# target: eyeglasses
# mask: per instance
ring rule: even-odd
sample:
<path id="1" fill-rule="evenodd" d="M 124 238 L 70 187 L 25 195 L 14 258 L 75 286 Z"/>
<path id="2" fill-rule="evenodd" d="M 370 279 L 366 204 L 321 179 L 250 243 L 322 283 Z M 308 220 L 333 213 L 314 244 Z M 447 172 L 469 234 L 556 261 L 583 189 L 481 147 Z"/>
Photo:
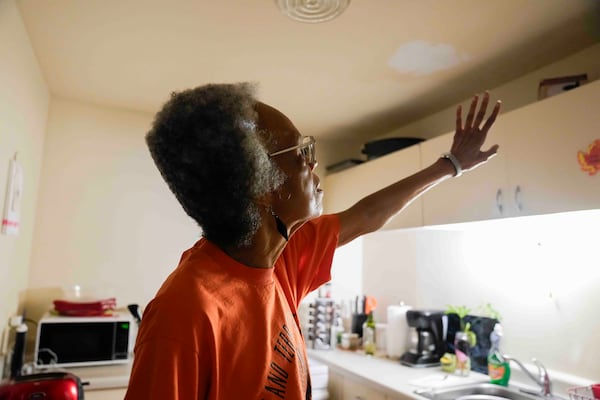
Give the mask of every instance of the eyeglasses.
<path id="1" fill-rule="evenodd" d="M 300 153 L 304 158 L 307 164 L 316 164 L 316 154 L 315 145 L 316 141 L 313 136 L 303 136 L 299 145 L 294 146 L 290 147 L 267 154 L 271 157 L 279 155 L 293 150 L 300 149 Z"/>

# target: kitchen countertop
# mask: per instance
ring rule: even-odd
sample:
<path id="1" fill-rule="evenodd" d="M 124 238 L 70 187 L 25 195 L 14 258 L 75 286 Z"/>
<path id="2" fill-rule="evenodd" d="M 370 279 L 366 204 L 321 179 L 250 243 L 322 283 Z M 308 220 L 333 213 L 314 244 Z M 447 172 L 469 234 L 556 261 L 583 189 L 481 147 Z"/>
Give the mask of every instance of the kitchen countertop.
<path id="1" fill-rule="evenodd" d="M 367 356 L 359 351 L 331 350 L 316 350 L 308 349 L 308 356 L 327 365 L 332 371 L 348 377 L 360 383 L 368 385 L 386 394 L 397 398 L 416 399 L 424 400 L 424 398 L 415 394 L 415 390 L 420 389 L 445 386 L 452 386 L 477 382 L 487 382 L 489 379 L 487 375 L 471 371 L 467 378 L 442 372 L 439 367 L 427 368 L 413 368 L 402 365 L 397 361 L 378 356 Z"/>
<path id="2" fill-rule="evenodd" d="M 488 376 L 472 372 L 468 377 L 448 376 L 438 368 L 412 368 L 401 365 L 399 362 L 382 357 L 365 356 L 364 353 L 339 350 L 333 351 L 308 349 L 309 358 L 325 364 L 331 370 L 351 378 L 361 383 L 370 385 L 387 394 L 413 399 L 424 399 L 414 393 L 416 389 L 438 385 L 444 383 L 456 385 L 476 381 L 486 381 Z M 122 388 L 127 388 L 132 363 L 107 366 L 96 366 L 64 369 L 78 376 L 83 382 L 87 382 L 86 391 Z"/>
<path id="3" fill-rule="evenodd" d="M 489 379 L 487 375 L 471 371 L 468 377 L 444 374 L 439 367 L 429 368 L 413 368 L 402 365 L 398 361 L 389 359 L 383 356 L 368 356 L 360 351 L 330 350 L 319 350 L 307 349 L 309 358 L 325 364 L 330 370 L 363 384 L 371 386 L 386 394 L 397 398 L 416 399 L 423 400 L 424 398 L 415 394 L 415 390 L 434 387 L 452 386 L 474 382 L 485 382 Z M 125 364 L 64 369 L 80 377 L 82 381 L 87 382 L 86 391 L 123 388 L 127 387 L 132 366 L 132 362 Z M 576 386 L 585 386 L 591 384 L 590 380 L 549 370 L 549 374 L 553 384 L 555 394 L 568 398 L 566 388 Z M 512 368 L 511 385 L 536 389 L 535 385 L 517 368 Z"/>
<path id="4" fill-rule="evenodd" d="M 63 370 L 70 372 L 77 376 L 85 383 L 88 383 L 84 387 L 86 391 L 122 388 L 127 388 L 132 365 L 132 361 L 126 364 L 122 364 L 103 366 L 91 366 L 75 368 L 64 368 Z"/>
<path id="5" fill-rule="evenodd" d="M 466 384 L 473 382 L 488 382 L 489 378 L 487 375 L 471 371 L 468 377 L 446 374 L 439 368 L 413 368 L 401 365 L 398 361 L 392 360 L 382 356 L 366 356 L 362 351 L 328 350 L 318 350 L 308 349 L 308 356 L 327 365 L 333 371 L 363 384 L 369 385 L 385 394 L 399 398 L 424 400 L 424 397 L 417 395 L 415 389 L 436 388 Z M 588 379 L 549 369 L 548 373 L 552 383 L 553 394 L 564 399 L 569 399 L 568 388 L 587 386 L 595 382 Z M 515 365 L 511 365 L 511 377 L 510 386 L 531 390 L 540 389 Z M 535 372 L 537 367 L 525 363 L 529 370 Z"/>

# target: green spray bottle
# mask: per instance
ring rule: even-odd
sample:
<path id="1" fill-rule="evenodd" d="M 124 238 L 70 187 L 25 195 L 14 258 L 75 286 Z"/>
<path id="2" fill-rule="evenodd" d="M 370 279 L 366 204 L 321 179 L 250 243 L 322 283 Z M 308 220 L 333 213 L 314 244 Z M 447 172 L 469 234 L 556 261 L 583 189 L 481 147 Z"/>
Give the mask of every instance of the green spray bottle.
<path id="1" fill-rule="evenodd" d="M 491 346 L 487 357 L 488 365 L 488 373 L 491 383 L 503 386 L 508 386 L 511 372 L 509 361 L 504 358 L 500 350 L 500 342 L 503 335 L 502 326 L 498 323 L 496 323 L 492 332 L 490 335 Z"/>

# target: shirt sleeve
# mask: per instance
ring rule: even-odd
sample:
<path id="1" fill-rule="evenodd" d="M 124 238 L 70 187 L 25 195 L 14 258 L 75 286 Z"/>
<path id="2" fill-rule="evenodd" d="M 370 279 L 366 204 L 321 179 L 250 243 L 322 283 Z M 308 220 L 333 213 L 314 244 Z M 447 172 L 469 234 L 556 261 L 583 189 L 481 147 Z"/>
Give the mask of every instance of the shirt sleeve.
<path id="1" fill-rule="evenodd" d="M 167 300 L 159 295 L 146 307 L 135 344 L 133 364 L 125 400 L 158 400 L 168 399 L 172 400 L 205 399 L 211 387 L 212 379 L 212 356 L 209 336 L 211 331 L 202 313 L 198 312 L 191 319 L 189 307 L 189 296 L 178 293 L 174 296 L 169 293 Z M 207 344 L 202 347 L 200 343 Z"/>
<path id="2" fill-rule="evenodd" d="M 331 279 L 331 266 L 339 235 L 339 220 L 336 214 L 322 216 L 306 223 L 291 238 L 284 252 L 283 256 L 285 263 L 285 278 L 294 294 L 296 307 L 306 295 Z"/>
<path id="3" fill-rule="evenodd" d="M 190 349 L 184 349 L 178 341 L 171 339 L 161 339 L 160 341 L 150 340 L 144 342 L 137 346 L 134 362 L 125 400 L 161 400 L 165 399 L 180 400 L 205 398 L 203 392 L 207 389 L 208 382 L 201 382 L 203 375 L 199 373 L 200 369 L 199 362 L 200 358 L 196 352 Z"/>

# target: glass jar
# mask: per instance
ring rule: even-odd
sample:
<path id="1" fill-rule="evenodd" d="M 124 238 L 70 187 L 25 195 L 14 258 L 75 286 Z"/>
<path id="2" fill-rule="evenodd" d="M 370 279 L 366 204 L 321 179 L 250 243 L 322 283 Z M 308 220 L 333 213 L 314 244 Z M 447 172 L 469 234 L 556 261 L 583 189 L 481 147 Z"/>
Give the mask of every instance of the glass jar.
<path id="1" fill-rule="evenodd" d="M 468 376 L 471 368 L 470 351 L 470 339 L 467 332 L 459 331 L 455 333 L 454 347 L 455 345 L 456 365 L 455 373 L 461 376 Z"/>

